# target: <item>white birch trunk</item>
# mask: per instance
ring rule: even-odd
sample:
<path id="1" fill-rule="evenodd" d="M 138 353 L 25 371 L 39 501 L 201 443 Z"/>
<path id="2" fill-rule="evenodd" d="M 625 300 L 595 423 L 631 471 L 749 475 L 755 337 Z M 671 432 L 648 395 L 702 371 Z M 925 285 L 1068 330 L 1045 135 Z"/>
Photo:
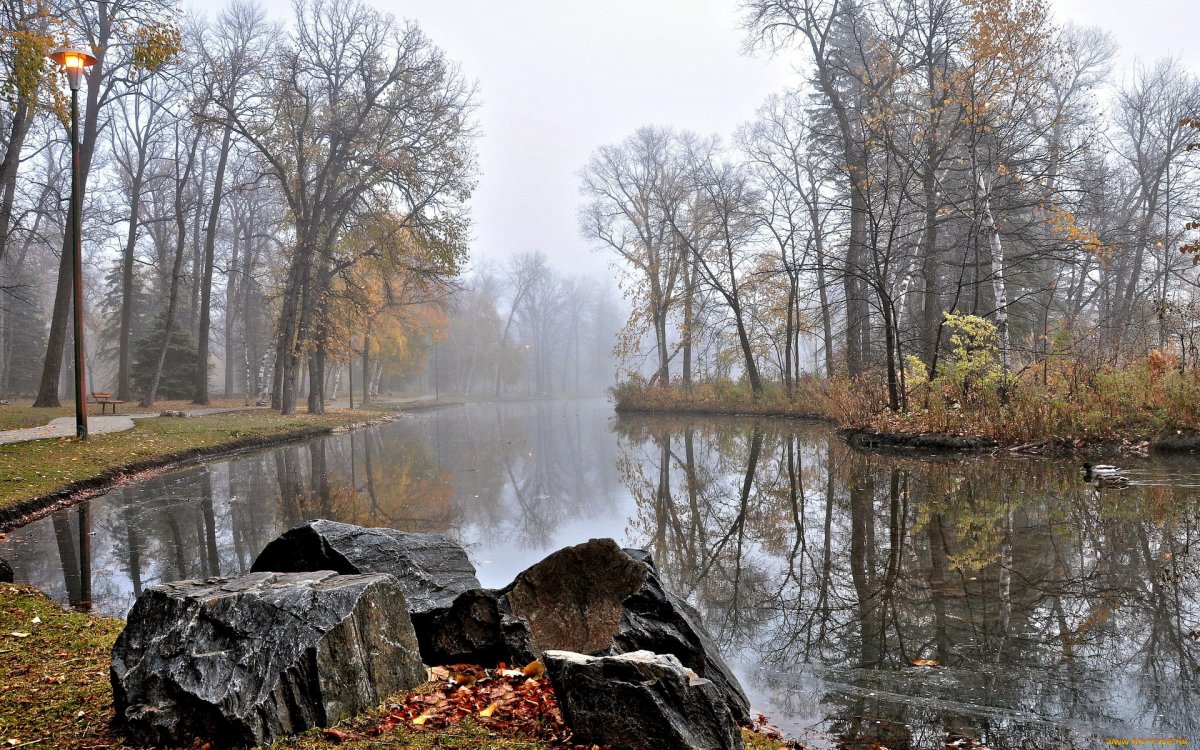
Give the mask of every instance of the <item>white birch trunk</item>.
<path id="1" fill-rule="evenodd" d="M 329 400 L 332 401 L 336 400 L 338 394 L 342 372 L 342 367 L 339 365 L 335 365 L 334 370 L 334 374 Z"/>
<path id="2" fill-rule="evenodd" d="M 990 236 L 992 282 L 996 305 L 995 317 L 999 344 L 1001 364 L 1003 371 L 1007 376 L 1011 371 L 1009 330 L 1007 308 L 1008 303 L 1004 271 L 1004 256 L 998 228 L 990 206 L 990 186 L 981 175 L 978 181 L 983 200 L 982 208 L 983 214 L 982 230 Z"/>
<path id="3" fill-rule="evenodd" d="M 379 395 L 379 389 L 382 372 L 382 364 L 378 360 L 375 362 L 374 373 L 371 388 L 371 397 L 376 399 Z"/>

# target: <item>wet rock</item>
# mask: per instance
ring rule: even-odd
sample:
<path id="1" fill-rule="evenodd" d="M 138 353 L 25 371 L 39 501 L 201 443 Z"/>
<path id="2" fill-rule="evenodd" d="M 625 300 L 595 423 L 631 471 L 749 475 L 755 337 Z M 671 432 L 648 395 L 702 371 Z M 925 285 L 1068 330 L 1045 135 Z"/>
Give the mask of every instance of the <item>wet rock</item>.
<path id="1" fill-rule="evenodd" d="M 136 743 L 184 745 L 195 735 L 224 748 L 266 744 L 284 735 L 335 723 L 380 703 L 388 695 L 415 687 L 426 679 L 403 593 L 391 575 L 341 575 L 323 571 L 312 573 L 253 573 L 242 577 L 166 583 L 145 590 L 129 613 L 127 625 L 114 645 L 111 672 L 116 720 Z"/>
<path id="2" fill-rule="evenodd" d="M 344 574 L 387 573 L 397 577 L 413 614 L 451 605 L 458 594 L 481 586 L 462 546 L 445 535 L 428 533 L 411 533 L 385 528 L 370 528 L 324 520 L 315 520 L 289 530 L 268 544 L 258 556 L 252 567 L 253 572 L 296 572 L 331 570 Z"/>
<path id="3" fill-rule="evenodd" d="M 2 558 L 0 558 L 0 582 L 6 583 L 10 583 L 14 582 L 14 572 L 8 562 Z"/>
<path id="4" fill-rule="evenodd" d="M 550 649 L 542 657 L 566 723 L 580 742 L 611 746 L 615 750 L 741 750 L 744 746 L 738 725 L 728 708 L 723 694 L 715 684 L 683 666 L 676 657 L 641 651 L 612 656 L 596 657 Z"/>
<path id="5" fill-rule="evenodd" d="M 412 619 L 420 646 L 422 657 L 426 663 L 436 665 L 463 663 L 491 665 L 501 662 L 519 666 L 535 659 L 528 626 L 521 620 L 499 610 L 499 592 L 494 590 L 476 589 L 460 594 L 450 606 L 412 615 Z"/>

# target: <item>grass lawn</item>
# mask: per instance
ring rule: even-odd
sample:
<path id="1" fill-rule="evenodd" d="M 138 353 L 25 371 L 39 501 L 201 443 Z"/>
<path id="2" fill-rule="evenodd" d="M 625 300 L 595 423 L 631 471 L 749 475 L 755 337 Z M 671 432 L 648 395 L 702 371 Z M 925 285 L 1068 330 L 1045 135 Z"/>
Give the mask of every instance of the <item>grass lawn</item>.
<path id="1" fill-rule="evenodd" d="M 127 748 L 110 725 L 112 717 L 111 690 L 108 671 L 112 644 L 123 626 L 121 620 L 65 611 L 34 588 L 0 583 L 0 686 L 0 748 L 22 747 L 79 750 L 98 747 Z M 452 748 L 476 748 L 482 750 L 548 750 L 548 745 L 518 737 L 504 736 L 470 720 L 436 731 L 416 731 L 400 725 L 372 737 L 360 733 L 378 719 L 377 712 L 364 715 L 328 735 L 318 730 L 277 743 L 272 747 L 299 750 L 323 750 L 334 747 L 369 750 Z M 748 750 L 776 750 L 779 743 L 745 732 Z"/>
<path id="2" fill-rule="evenodd" d="M 351 410 L 337 409 L 322 415 L 299 414 L 286 417 L 268 410 L 222 414 L 190 418 L 157 417 L 138 421 L 132 430 L 94 436 L 84 444 L 70 438 L 49 439 L 0 446 L 0 511 L 7 507 L 61 490 L 74 482 L 89 479 L 121 467 L 190 451 L 212 449 L 221 445 L 308 429 L 336 427 L 379 416 L 381 411 L 367 408 Z"/>

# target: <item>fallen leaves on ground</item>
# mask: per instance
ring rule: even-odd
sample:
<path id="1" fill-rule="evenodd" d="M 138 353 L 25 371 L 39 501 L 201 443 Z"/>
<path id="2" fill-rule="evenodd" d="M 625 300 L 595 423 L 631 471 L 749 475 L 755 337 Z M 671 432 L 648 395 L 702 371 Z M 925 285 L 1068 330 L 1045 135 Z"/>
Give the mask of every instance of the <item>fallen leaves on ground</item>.
<path id="1" fill-rule="evenodd" d="M 804 750 L 805 746 L 797 741 L 787 739 L 780 728 L 768 722 L 765 715 L 759 713 L 745 729 L 754 734 L 743 734 L 747 742 L 747 747 L 751 748 L 751 740 L 757 740 L 752 744 L 756 748 L 766 745 L 774 746 L 773 750 Z"/>
<path id="2" fill-rule="evenodd" d="M 391 706 L 382 720 L 361 730 L 362 735 L 377 737 L 400 726 L 416 731 L 439 731 L 468 718 L 496 733 L 519 736 L 538 741 L 555 750 L 601 750 L 599 746 L 578 744 L 565 724 L 551 685 L 540 662 L 534 662 L 520 670 L 510 669 L 502 663 L 494 669 L 462 664 L 431 669 L 432 688 L 406 696 L 400 704 Z M 351 734 L 339 730 L 333 737 L 327 729 L 326 738 L 341 741 L 352 739 Z"/>

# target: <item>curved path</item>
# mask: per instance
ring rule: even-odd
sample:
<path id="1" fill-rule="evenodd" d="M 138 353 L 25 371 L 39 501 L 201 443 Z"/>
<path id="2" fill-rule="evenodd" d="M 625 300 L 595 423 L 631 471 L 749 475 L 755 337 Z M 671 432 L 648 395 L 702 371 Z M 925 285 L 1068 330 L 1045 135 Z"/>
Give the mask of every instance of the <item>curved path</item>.
<path id="1" fill-rule="evenodd" d="M 54 419 L 45 425 L 37 427 L 0 431 L 0 445 L 55 438 L 71 437 L 75 435 L 75 419 L 72 415 Z M 134 419 L 144 419 L 160 416 L 159 412 L 103 416 L 89 415 L 88 420 L 89 435 L 93 435 L 125 431 L 134 428 Z M 200 408 L 172 413 L 173 416 L 197 417 L 215 414 L 263 409 L 267 407 L 236 407 L 232 408 Z"/>
<path id="2" fill-rule="evenodd" d="M 0 431 L 0 445 L 52 438 L 73 437 L 76 431 L 74 417 L 61 417 L 52 420 L 47 425 L 21 429 Z M 134 427 L 133 418 L 129 415 L 117 415 L 113 416 L 89 416 L 88 425 L 90 435 L 124 431 Z"/>

